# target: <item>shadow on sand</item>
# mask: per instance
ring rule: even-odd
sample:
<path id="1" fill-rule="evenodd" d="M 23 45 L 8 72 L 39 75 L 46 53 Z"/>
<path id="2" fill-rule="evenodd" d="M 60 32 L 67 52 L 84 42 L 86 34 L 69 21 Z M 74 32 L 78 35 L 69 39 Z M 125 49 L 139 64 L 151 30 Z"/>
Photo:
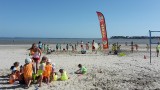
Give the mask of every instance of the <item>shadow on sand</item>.
<path id="1" fill-rule="evenodd" d="M 8 81 L 9 79 L 9 75 L 4 75 L 6 76 L 0 76 L 0 90 L 13 89 L 20 88 L 24 89 L 25 86 L 21 84 L 14 85 L 10 85 Z M 4 85 L 9 85 L 7 87 Z"/>

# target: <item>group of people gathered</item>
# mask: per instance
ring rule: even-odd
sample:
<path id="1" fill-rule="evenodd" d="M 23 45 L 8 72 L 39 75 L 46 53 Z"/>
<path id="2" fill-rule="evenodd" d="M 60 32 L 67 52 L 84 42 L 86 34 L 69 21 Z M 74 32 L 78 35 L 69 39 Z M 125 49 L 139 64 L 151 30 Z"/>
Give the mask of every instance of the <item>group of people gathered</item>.
<path id="1" fill-rule="evenodd" d="M 100 43 L 98 43 L 98 48 L 95 48 L 95 41 L 93 40 L 90 46 L 90 42 L 83 43 L 83 42 L 82 40 L 79 44 L 78 42 L 74 44 L 72 43 L 68 43 L 70 44 L 66 43 L 66 46 L 64 42 L 64 44 L 58 43 L 55 45 L 56 46 L 51 49 L 48 44 L 45 44 L 39 41 L 38 46 L 38 47 L 42 52 L 48 54 L 52 54 L 50 53 L 57 51 L 55 52 L 60 51 L 67 51 L 72 50 L 70 51 L 75 52 L 79 49 L 76 47 L 80 46 L 80 51 L 85 51 L 85 52 L 91 49 L 93 51 L 91 52 L 96 52 L 98 50 L 102 50 L 102 47 Z M 30 49 L 32 49 L 31 47 Z"/>
<path id="2" fill-rule="evenodd" d="M 33 83 L 37 83 L 40 88 L 42 86 L 42 82 L 46 82 L 44 83 L 49 84 L 50 82 L 59 80 L 64 81 L 69 79 L 69 78 L 66 71 L 63 69 L 59 69 L 59 71 L 60 75 L 58 79 L 58 72 L 56 72 L 55 67 L 55 63 L 53 63 L 52 64 L 51 59 L 47 58 L 49 57 L 44 56 L 41 58 L 42 53 L 41 48 L 40 48 L 35 44 L 34 43 L 30 49 L 29 48 L 30 52 L 30 57 L 27 57 L 25 60 L 25 64 L 20 66 L 19 67 L 20 63 L 19 62 L 15 62 L 11 68 L 10 67 L 11 72 L 10 76 L 9 81 L 10 84 L 14 84 L 17 80 L 20 84 L 25 84 L 25 88 L 29 88 L 32 82 Z M 74 73 L 76 74 L 86 74 L 87 70 L 82 64 L 79 64 L 78 67 L 81 68 Z"/>

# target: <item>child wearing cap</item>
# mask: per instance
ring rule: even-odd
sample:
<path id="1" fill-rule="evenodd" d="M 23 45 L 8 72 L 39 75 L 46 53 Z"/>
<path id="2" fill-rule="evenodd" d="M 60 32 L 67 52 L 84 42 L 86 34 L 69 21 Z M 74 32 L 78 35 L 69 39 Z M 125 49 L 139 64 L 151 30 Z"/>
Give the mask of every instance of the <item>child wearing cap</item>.
<path id="1" fill-rule="evenodd" d="M 25 60 L 25 64 L 23 68 L 23 73 L 26 86 L 26 88 L 30 88 L 29 87 L 31 83 L 32 77 L 33 68 L 33 64 L 31 58 L 26 58 Z"/>
<path id="2" fill-rule="evenodd" d="M 43 73 L 43 76 L 46 83 L 49 84 L 51 74 L 52 70 L 51 60 L 49 58 L 46 63 L 45 69 Z"/>

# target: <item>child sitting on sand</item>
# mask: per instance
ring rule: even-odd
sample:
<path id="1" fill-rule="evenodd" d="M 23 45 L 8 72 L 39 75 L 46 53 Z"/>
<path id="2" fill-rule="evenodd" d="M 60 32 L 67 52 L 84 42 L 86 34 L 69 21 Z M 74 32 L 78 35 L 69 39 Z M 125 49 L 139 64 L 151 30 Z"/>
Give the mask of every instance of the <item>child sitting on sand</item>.
<path id="1" fill-rule="evenodd" d="M 57 73 L 55 72 L 54 71 L 53 77 L 53 81 L 57 81 L 58 77 Z"/>
<path id="2" fill-rule="evenodd" d="M 9 83 L 12 84 L 17 80 L 19 80 L 21 73 L 19 70 L 19 62 L 15 62 L 13 65 L 12 67 L 11 65 L 10 71 L 11 69 L 11 74 L 9 79 Z"/>
<path id="3" fill-rule="evenodd" d="M 86 74 L 87 70 L 86 67 L 82 66 L 82 64 L 79 64 L 78 67 L 81 68 L 74 73 L 77 74 Z"/>
<path id="4" fill-rule="evenodd" d="M 19 62 L 16 62 L 12 65 L 14 66 L 11 66 L 10 70 L 12 71 L 10 72 L 19 71 Z"/>
<path id="5" fill-rule="evenodd" d="M 31 83 L 32 77 L 33 68 L 33 64 L 31 58 L 26 58 L 25 60 L 25 64 L 23 68 L 23 73 L 26 86 L 26 88 L 30 88 L 29 87 Z"/>
<path id="6" fill-rule="evenodd" d="M 59 80 L 64 81 L 69 79 L 66 71 L 63 70 L 65 69 L 60 69 L 59 71 L 61 74 L 61 76 Z"/>
<path id="7" fill-rule="evenodd" d="M 51 60 L 49 58 L 46 63 L 45 69 L 43 73 L 43 77 L 46 83 L 49 84 L 50 80 L 50 78 L 52 70 Z"/>

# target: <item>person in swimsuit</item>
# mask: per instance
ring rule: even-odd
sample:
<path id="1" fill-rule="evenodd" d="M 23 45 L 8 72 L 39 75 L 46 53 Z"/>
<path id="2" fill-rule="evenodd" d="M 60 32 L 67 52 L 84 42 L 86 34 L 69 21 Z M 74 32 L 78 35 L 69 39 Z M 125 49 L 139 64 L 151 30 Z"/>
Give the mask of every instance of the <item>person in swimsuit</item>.
<path id="1" fill-rule="evenodd" d="M 31 45 L 33 46 L 29 49 L 30 51 L 30 55 L 31 55 L 33 60 L 36 64 L 36 70 L 34 70 L 34 73 L 37 73 L 38 67 L 40 61 L 40 57 L 42 53 L 40 49 L 37 47 L 35 43 Z"/>
<path id="2" fill-rule="evenodd" d="M 96 51 L 95 50 L 94 43 L 95 43 L 93 39 L 92 44 L 92 52 Z"/>

